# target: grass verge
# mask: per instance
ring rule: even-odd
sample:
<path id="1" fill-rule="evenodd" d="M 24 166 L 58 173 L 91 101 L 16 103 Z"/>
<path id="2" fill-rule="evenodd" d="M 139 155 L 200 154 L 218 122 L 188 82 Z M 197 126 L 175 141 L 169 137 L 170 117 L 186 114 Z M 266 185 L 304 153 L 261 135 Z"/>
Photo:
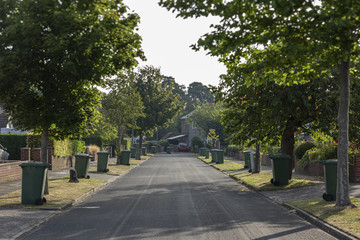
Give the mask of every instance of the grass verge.
<path id="1" fill-rule="evenodd" d="M 231 162 L 226 162 L 223 164 L 215 164 L 212 166 L 220 171 L 224 172 L 233 171 L 237 171 L 242 170 L 244 169 L 244 165 L 242 164 Z"/>
<path id="2" fill-rule="evenodd" d="M 327 202 L 322 199 L 309 200 L 301 201 L 290 202 L 288 203 L 311 214 L 319 218 L 335 227 L 340 229 L 353 235 L 360 238 L 360 225 L 359 221 L 360 211 L 360 199 L 351 198 L 352 203 L 356 207 L 335 207 L 335 202 Z"/>
<path id="3" fill-rule="evenodd" d="M 270 183 L 270 181 L 272 177 L 272 173 L 263 171 L 262 172 L 254 174 L 245 172 L 244 173 L 240 173 L 230 174 L 230 177 L 234 178 L 234 179 L 252 189 L 259 191 L 264 191 L 281 190 L 297 188 L 301 187 L 310 186 L 314 184 L 311 180 L 297 179 L 294 178 L 290 180 L 288 185 L 282 186 L 274 186 L 274 185 Z"/>
<path id="4" fill-rule="evenodd" d="M 43 196 L 47 199 L 47 203 L 41 206 L 29 205 L 21 205 L 21 190 L 18 190 L 11 193 L 0 196 L 0 207 L 17 208 L 37 209 L 44 208 L 58 208 L 66 204 L 70 203 L 74 201 L 86 193 L 92 191 L 97 187 L 106 183 L 106 180 L 92 179 L 79 179 L 79 183 L 69 183 L 69 176 L 61 179 L 49 180 L 49 195 Z"/>
<path id="5" fill-rule="evenodd" d="M 134 165 L 138 165 L 140 164 L 150 157 L 151 156 L 142 156 L 142 160 L 135 160 L 131 159 L 129 163 L 130 163 L 130 166 L 124 165 L 117 165 L 113 163 L 114 164 L 108 164 L 108 167 L 109 171 L 105 174 L 116 175 L 120 175 L 128 171 L 134 167 Z M 95 167 L 93 167 L 89 169 L 90 174 L 91 173 L 99 173 L 101 174 L 103 172 L 97 172 L 97 168 Z"/>

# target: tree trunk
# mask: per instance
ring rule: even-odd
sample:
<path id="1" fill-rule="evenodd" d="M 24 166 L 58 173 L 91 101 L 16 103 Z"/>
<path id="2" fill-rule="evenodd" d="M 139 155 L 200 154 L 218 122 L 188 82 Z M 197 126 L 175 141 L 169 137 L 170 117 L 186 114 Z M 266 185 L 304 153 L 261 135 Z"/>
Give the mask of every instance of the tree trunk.
<path id="1" fill-rule="evenodd" d="M 48 163 L 48 142 L 49 140 L 48 129 L 44 129 L 41 135 L 41 154 L 40 156 L 41 162 L 46 163 Z M 44 194 L 49 194 L 48 181 L 48 174 L 46 174 L 46 179 L 45 183 Z"/>
<path id="2" fill-rule="evenodd" d="M 141 150 L 142 146 L 143 136 L 141 133 L 139 136 L 139 147 Z"/>
<path id="3" fill-rule="evenodd" d="M 351 205 L 349 194 L 349 180 L 348 171 L 349 167 L 348 162 L 348 143 L 349 139 L 348 135 L 349 123 L 349 112 L 350 90 L 350 81 L 349 77 L 350 61 L 350 55 L 347 60 L 342 62 L 338 67 L 339 73 L 339 98 L 338 121 L 338 151 L 337 155 L 338 159 L 337 174 L 337 185 L 336 202 L 336 206 L 346 206 Z"/>
<path id="4" fill-rule="evenodd" d="M 292 172 L 295 166 L 294 151 L 295 137 L 294 139 L 295 125 L 296 127 L 294 119 L 290 118 L 287 122 L 286 127 L 282 135 L 281 142 L 281 153 L 289 155 L 291 158 L 290 162 L 289 163 L 289 179 L 293 178 L 292 177 Z"/>
<path id="5" fill-rule="evenodd" d="M 253 173 L 259 173 L 260 171 L 260 145 L 258 144 L 256 144 L 256 149 L 254 163 L 254 171 L 251 172 Z"/>

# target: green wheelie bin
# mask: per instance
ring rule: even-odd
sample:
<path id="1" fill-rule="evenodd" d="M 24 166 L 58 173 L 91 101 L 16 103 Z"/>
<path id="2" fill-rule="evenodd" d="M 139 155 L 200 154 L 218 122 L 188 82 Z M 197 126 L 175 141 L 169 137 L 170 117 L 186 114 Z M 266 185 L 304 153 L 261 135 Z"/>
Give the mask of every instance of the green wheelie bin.
<path id="1" fill-rule="evenodd" d="M 142 154 L 143 156 L 147 156 L 147 148 L 145 147 L 140 148 L 142 149 Z"/>
<path id="2" fill-rule="evenodd" d="M 251 150 L 245 150 L 247 151 L 243 151 L 244 159 L 244 168 L 248 168 L 251 169 L 251 157 L 250 159 Z"/>
<path id="3" fill-rule="evenodd" d="M 120 162 L 118 164 L 122 165 L 126 165 L 129 166 L 130 164 L 130 159 L 131 151 L 129 150 L 123 150 L 121 151 Z"/>
<path id="4" fill-rule="evenodd" d="M 171 154 L 172 150 L 172 147 L 168 146 L 166 149 L 167 154 Z"/>
<path id="5" fill-rule="evenodd" d="M 135 158 L 136 151 L 136 147 L 132 147 L 130 148 L 131 154 L 131 158 Z"/>
<path id="6" fill-rule="evenodd" d="M 222 150 L 217 150 L 216 155 L 217 155 L 216 158 L 216 163 L 219 164 L 223 164 L 224 162 L 224 151 Z"/>
<path id="7" fill-rule="evenodd" d="M 208 148 L 203 147 L 199 149 L 199 152 L 200 156 L 205 156 L 205 150 Z"/>
<path id="8" fill-rule="evenodd" d="M 22 184 L 21 203 L 24 204 L 41 205 L 47 201 L 44 197 L 43 198 L 45 185 L 46 175 L 47 171 L 51 164 L 38 162 L 26 162 L 19 165 L 22 169 Z"/>
<path id="9" fill-rule="evenodd" d="M 135 160 L 141 160 L 141 156 L 142 150 L 137 148 L 135 154 Z"/>
<path id="10" fill-rule="evenodd" d="M 156 152 L 156 148 L 158 147 L 154 146 L 151 146 L 151 151 L 154 155 Z"/>
<path id="11" fill-rule="evenodd" d="M 324 165 L 324 175 L 326 191 L 323 195 L 323 199 L 326 201 L 334 201 L 336 200 L 337 180 L 337 159 L 332 159 L 330 160 L 320 160 L 319 162 Z"/>
<path id="12" fill-rule="evenodd" d="M 283 185 L 287 185 L 289 182 L 289 166 L 291 159 L 292 158 L 288 155 L 284 154 L 276 154 L 268 156 L 271 158 L 272 164 L 272 168 L 273 178 L 271 179 L 271 183 L 276 186 Z"/>
<path id="13" fill-rule="evenodd" d="M 85 178 L 89 179 L 90 177 L 88 174 L 89 164 L 90 156 L 87 154 L 76 154 L 75 157 L 75 169 L 77 173 L 77 177 L 80 178 Z"/>
<path id="14" fill-rule="evenodd" d="M 215 149 L 211 149 L 210 153 L 211 151 L 211 156 L 212 160 L 211 163 L 216 163 L 217 161 L 217 151 L 219 150 Z"/>
<path id="15" fill-rule="evenodd" d="M 98 157 L 97 168 L 97 172 L 105 172 L 105 173 L 109 171 L 108 166 L 109 155 L 110 153 L 106 151 L 101 151 L 97 152 Z"/>
<path id="16" fill-rule="evenodd" d="M 209 159 L 209 153 L 210 153 L 209 149 L 205 149 L 204 151 L 205 155 L 204 153 L 205 157 L 205 159 Z"/>

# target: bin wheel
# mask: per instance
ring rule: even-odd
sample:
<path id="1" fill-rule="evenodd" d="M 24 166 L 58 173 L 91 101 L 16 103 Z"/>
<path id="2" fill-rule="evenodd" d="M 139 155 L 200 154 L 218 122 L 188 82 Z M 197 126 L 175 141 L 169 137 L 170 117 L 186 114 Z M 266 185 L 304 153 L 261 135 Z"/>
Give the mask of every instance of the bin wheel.
<path id="1" fill-rule="evenodd" d="M 272 178 L 270 182 L 275 186 L 279 186 L 279 182 L 275 180 Z"/>
<path id="2" fill-rule="evenodd" d="M 43 197 L 43 203 L 46 203 L 47 201 L 45 197 Z"/>
<path id="3" fill-rule="evenodd" d="M 323 196 L 322 196 L 325 201 L 334 201 L 334 199 L 333 195 L 325 193 L 324 192 Z"/>
<path id="4" fill-rule="evenodd" d="M 37 206 L 43 205 L 44 201 L 43 198 L 39 198 L 35 200 L 35 205 L 39 205 Z"/>
<path id="5" fill-rule="evenodd" d="M 90 179 L 90 176 L 88 174 L 86 178 L 89 179 Z"/>
<path id="6" fill-rule="evenodd" d="M 102 171 L 105 173 L 109 172 L 109 169 L 106 169 Z"/>
<path id="7" fill-rule="evenodd" d="M 250 169 L 247 171 L 250 173 L 253 171 Z"/>

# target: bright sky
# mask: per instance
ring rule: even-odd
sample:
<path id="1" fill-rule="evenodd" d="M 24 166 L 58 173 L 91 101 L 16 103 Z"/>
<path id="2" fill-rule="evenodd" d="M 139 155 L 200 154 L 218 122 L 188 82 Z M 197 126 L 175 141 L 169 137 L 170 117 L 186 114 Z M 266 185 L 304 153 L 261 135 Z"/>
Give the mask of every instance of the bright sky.
<path id="1" fill-rule="evenodd" d="M 226 72 L 226 68 L 223 64 L 218 62 L 216 58 L 206 55 L 205 51 L 196 52 L 190 48 L 190 45 L 196 43 L 199 37 L 208 32 L 210 24 L 215 22 L 214 18 L 188 19 L 176 18 L 176 14 L 168 11 L 157 4 L 158 0 L 124 0 L 124 3 L 131 9 L 141 16 L 141 21 L 139 29 L 139 33 L 143 39 L 142 47 L 145 53 L 147 60 L 146 62 L 141 62 L 139 66 L 150 65 L 156 67 L 160 67 L 163 75 L 174 77 L 176 82 L 187 86 L 194 81 L 201 82 L 206 85 L 218 85 L 220 75 Z"/>

